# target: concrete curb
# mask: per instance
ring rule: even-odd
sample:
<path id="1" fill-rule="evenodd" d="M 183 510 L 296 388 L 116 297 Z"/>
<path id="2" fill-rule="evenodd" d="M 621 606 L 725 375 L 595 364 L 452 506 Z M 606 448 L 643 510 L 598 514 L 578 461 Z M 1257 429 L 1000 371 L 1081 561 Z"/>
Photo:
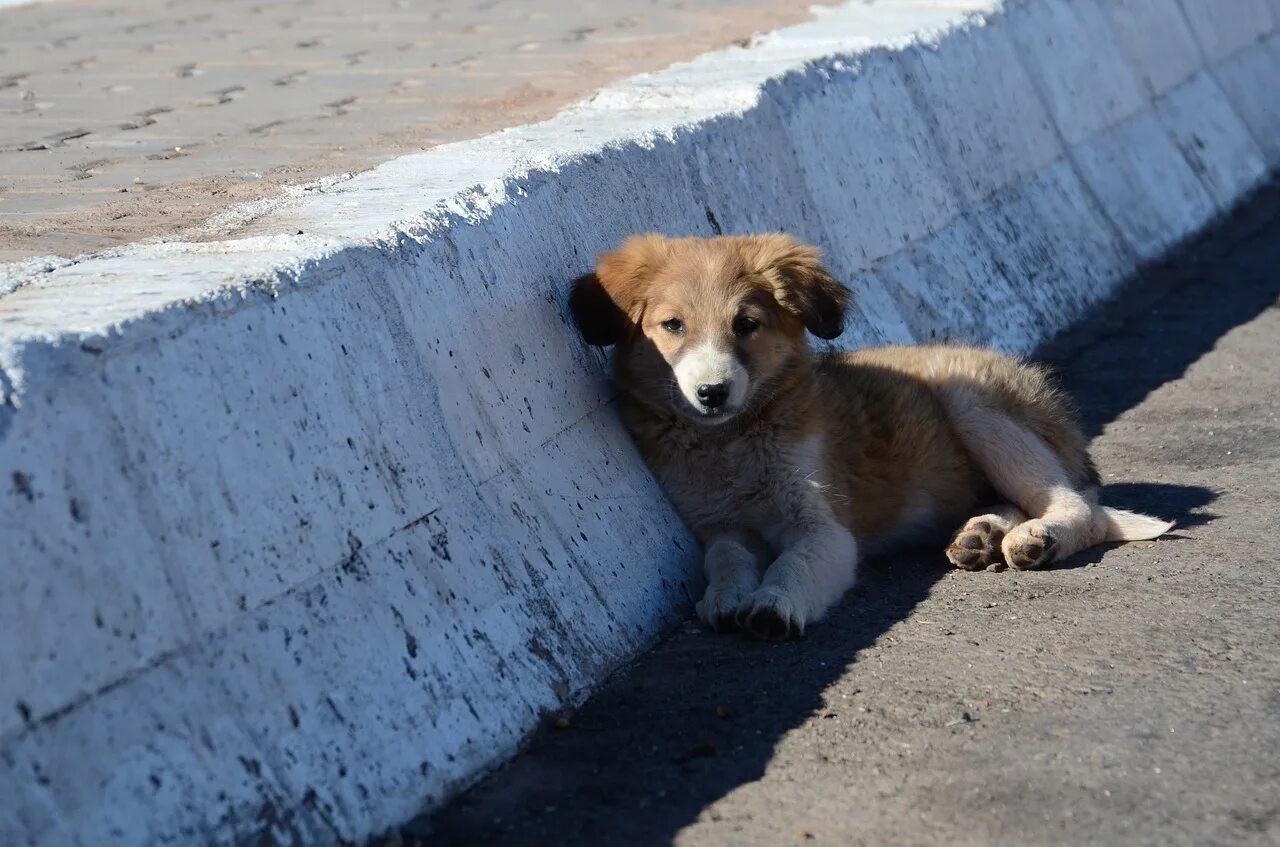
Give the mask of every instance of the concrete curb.
<path id="1" fill-rule="evenodd" d="M 1228 20 L 1211 0 L 903 2 L 846 6 L 754 44 L 623 83 L 547 122 L 405 158 L 236 212 L 236 241 L 136 246 L 75 260 L 30 261 L 0 269 L 0 530 L 0 616 L 11 632 L 0 643 L 0 843 L 17 845 L 238 843 L 327 844 L 356 840 L 442 800 L 512 753 L 544 714 L 570 704 L 682 614 L 699 588 L 694 547 L 616 423 L 603 357 L 580 343 L 563 319 L 566 284 L 597 252 L 635 230 L 699 233 L 784 229 L 826 247 L 832 267 L 860 297 L 843 344 L 965 337 L 1024 352 L 1101 300 L 1138 266 L 1206 224 L 1280 164 L 1280 107 L 1267 84 L 1280 73 L 1278 0 L 1239 1 Z"/>

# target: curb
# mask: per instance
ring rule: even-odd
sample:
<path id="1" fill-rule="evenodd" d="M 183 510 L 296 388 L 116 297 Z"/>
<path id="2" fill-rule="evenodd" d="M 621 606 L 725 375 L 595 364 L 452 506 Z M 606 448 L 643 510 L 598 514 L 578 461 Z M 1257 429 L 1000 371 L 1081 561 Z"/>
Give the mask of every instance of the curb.
<path id="1" fill-rule="evenodd" d="M 845 5 L 755 43 L 616 85 L 549 121 L 395 160 L 365 174 L 322 181 L 216 222 L 237 229 L 235 241 L 134 245 L 77 260 L 43 259 L 0 267 L 0 605 L 11 635 L 0 640 L 0 844 L 324 844 L 353 842 L 441 802 L 511 755 L 545 715 L 579 702 L 610 671 L 683 616 L 699 590 L 695 546 L 632 450 L 613 410 L 604 355 L 581 344 L 564 317 L 568 283 L 596 254 L 637 229 L 699 234 L 784 229 L 820 245 L 859 300 L 842 344 L 963 338 L 1025 353 L 1100 302 L 1140 265 L 1198 231 L 1280 166 L 1280 107 L 1270 82 L 1280 76 L 1280 0 L 1241 0 L 1227 17 L 1209 0 L 903 2 Z"/>

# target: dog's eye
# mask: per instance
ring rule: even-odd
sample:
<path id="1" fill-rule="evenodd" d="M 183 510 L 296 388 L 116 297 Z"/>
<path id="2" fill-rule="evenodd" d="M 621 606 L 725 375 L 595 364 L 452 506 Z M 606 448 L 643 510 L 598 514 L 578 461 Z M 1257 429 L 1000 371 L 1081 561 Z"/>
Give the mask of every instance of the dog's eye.
<path id="1" fill-rule="evenodd" d="M 661 325 L 664 329 L 673 334 L 681 334 L 684 330 L 684 324 L 679 318 L 672 318 L 665 321 L 663 321 Z"/>
<path id="2" fill-rule="evenodd" d="M 744 337 L 750 335 L 758 329 L 760 325 L 759 321 L 751 317 L 743 315 L 738 317 L 734 320 L 732 329 L 735 334 L 740 337 Z"/>

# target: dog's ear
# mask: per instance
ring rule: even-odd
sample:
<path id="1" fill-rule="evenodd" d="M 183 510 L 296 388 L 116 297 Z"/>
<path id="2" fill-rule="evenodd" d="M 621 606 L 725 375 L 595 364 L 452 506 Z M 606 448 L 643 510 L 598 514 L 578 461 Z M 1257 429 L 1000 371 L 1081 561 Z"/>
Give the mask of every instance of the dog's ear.
<path id="1" fill-rule="evenodd" d="M 570 310 L 578 330 L 589 344 L 603 347 L 615 344 L 625 331 L 627 321 L 626 314 L 615 303 L 605 289 L 596 273 L 592 272 L 578 277 L 573 284 L 569 301 Z"/>
<path id="2" fill-rule="evenodd" d="M 667 239 L 655 234 L 631 236 L 620 248 L 601 255 L 595 271 L 579 277 L 573 284 L 569 304 L 575 323 L 587 342 L 597 346 L 610 346 L 623 339 L 642 309 L 644 286 L 667 258 Z"/>
<path id="3" fill-rule="evenodd" d="M 817 248 L 803 244 L 788 235 L 773 234 L 748 237 L 747 253 L 757 267 L 773 284 L 774 296 L 783 307 L 799 317 L 813 335 L 828 340 L 836 338 L 843 332 L 845 313 L 850 297 L 849 291 L 834 278 L 821 262 L 821 253 Z"/>

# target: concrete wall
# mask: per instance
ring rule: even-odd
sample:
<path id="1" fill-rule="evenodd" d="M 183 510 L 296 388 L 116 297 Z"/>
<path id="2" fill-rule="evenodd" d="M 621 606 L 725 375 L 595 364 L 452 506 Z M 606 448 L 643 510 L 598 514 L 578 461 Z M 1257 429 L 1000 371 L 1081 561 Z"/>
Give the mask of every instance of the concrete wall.
<path id="1" fill-rule="evenodd" d="M 564 315 L 567 280 L 589 267 L 593 254 L 637 229 L 703 234 L 783 228 L 820 244 L 859 298 L 844 344 L 963 337 L 1023 352 L 1106 296 L 1121 279 L 1222 212 L 1280 162 L 1280 3 L 1207 0 L 1029 0 L 1010 4 L 885 1 L 826 12 L 816 22 L 615 87 L 549 122 L 397 160 L 356 178 L 335 178 L 213 222 L 237 235 L 217 243 L 135 246 L 74 262 L 40 259 L 0 271 L 0 455 L 0 845 L 327 844 L 357 839 L 440 801 L 513 751 L 544 713 L 578 701 L 606 673 L 683 615 L 700 589 L 693 543 L 642 467 L 615 418 L 603 355 L 577 340 Z"/>

